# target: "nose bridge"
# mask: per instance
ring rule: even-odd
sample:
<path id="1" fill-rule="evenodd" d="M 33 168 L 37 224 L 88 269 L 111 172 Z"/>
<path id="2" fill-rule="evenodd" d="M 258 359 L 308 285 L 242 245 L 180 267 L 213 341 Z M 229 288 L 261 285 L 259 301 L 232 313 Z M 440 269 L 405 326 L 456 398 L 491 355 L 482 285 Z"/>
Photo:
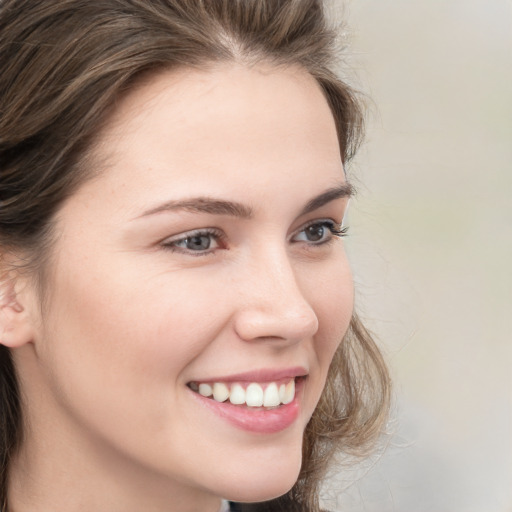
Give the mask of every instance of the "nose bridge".
<path id="1" fill-rule="evenodd" d="M 270 338 L 277 338 L 293 342 L 313 336 L 318 328 L 318 318 L 312 306 L 297 280 L 296 270 L 292 261 L 286 251 L 285 247 L 265 246 L 254 251 L 247 265 L 247 279 L 243 293 L 244 299 L 240 304 L 240 308 L 237 320 L 237 330 L 240 336 L 245 339 Z"/>

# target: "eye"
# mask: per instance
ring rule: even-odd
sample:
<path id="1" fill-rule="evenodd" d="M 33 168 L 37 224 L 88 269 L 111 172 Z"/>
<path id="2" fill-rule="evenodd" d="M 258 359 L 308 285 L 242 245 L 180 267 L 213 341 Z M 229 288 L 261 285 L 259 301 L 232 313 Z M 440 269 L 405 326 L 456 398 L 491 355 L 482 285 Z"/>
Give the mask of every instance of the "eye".
<path id="1" fill-rule="evenodd" d="M 176 237 L 166 239 L 162 244 L 163 247 L 168 250 L 196 255 L 208 254 L 222 247 L 221 241 L 223 236 L 222 233 L 214 229 L 205 229 L 183 234 Z"/>
<path id="2" fill-rule="evenodd" d="M 347 227 L 343 227 L 339 224 L 331 220 L 322 220 L 320 221 L 315 221 L 307 225 L 293 237 L 292 241 L 297 242 L 306 242 L 313 245 L 320 245 L 332 241 L 334 237 L 344 237 L 349 229 Z"/>

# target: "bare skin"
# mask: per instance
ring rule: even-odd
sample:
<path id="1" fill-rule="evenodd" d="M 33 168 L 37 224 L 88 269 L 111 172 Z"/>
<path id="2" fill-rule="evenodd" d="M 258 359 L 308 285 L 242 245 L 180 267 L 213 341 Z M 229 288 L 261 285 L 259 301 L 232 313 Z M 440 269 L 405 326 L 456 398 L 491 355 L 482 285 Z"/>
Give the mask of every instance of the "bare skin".
<path id="1" fill-rule="evenodd" d="M 222 497 L 240 501 L 263 501 L 285 493 L 294 484 L 300 468 L 302 435 L 321 394 L 332 357 L 349 324 L 353 306 L 352 278 L 341 239 L 333 233 L 343 221 L 348 195 L 333 118 L 318 85 L 304 70 L 246 66 L 229 64 L 207 71 L 190 70 L 161 74 L 123 99 L 102 133 L 96 151 L 108 167 L 81 187 L 63 206 L 57 216 L 55 245 L 44 316 L 34 286 L 26 276 L 15 282 L 15 302 L 2 315 L 6 342 L 13 350 L 25 398 L 26 437 L 11 472 L 10 497 L 13 512 L 71 512 L 87 510 L 98 512 L 217 512 Z M 255 372 L 266 387 L 276 373 L 291 368 L 303 368 L 302 386 L 297 395 L 297 418 L 276 432 L 264 433 L 241 428 L 202 404 L 207 400 L 191 389 L 191 383 L 229 378 L 235 374 Z"/>

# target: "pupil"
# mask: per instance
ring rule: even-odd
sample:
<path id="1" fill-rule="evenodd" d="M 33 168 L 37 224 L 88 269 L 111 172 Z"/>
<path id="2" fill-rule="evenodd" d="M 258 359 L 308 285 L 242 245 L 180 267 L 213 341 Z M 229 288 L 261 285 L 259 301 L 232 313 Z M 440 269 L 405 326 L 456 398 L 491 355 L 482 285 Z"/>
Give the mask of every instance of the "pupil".
<path id="1" fill-rule="evenodd" d="M 321 225 L 313 225 L 306 228 L 306 230 L 308 239 L 312 241 L 318 241 L 322 239 L 324 235 L 324 227 Z"/>
<path id="2" fill-rule="evenodd" d="M 205 235 L 199 236 L 194 236 L 187 239 L 186 243 L 187 249 L 194 250 L 205 250 L 209 249 L 210 245 L 210 237 Z"/>

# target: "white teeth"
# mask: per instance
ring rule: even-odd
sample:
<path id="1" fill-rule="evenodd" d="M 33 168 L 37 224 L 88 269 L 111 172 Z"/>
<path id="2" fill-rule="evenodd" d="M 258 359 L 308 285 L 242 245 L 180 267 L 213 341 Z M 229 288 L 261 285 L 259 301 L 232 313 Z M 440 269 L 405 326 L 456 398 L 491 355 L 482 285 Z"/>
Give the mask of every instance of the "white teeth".
<path id="1" fill-rule="evenodd" d="M 199 386 L 198 390 L 201 395 L 206 397 L 210 397 L 213 393 L 212 387 L 208 384 L 204 383 L 200 383 Z"/>
<path id="2" fill-rule="evenodd" d="M 231 390 L 229 399 L 232 404 L 239 405 L 246 403 L 246 393 L 242 386 L 238 384 L 234 384 Z"/>
<path id="3" fill-rule="evenodd" d="M 251 383 L 244 388 L 243 384 L 235 383 L 230 386 L 225 382 L 203 383 L 192 382 L 188 385 L 192 390 L 207 398 L 213 397 L 216 402 L 224 402 L 228 400 L 232 404 L 237 405 L 241 405 L 245 404 L 250 407 L 276 407 L 282 404 L 289 404 L 295 399 L 295 380 L 291 379 L 287 384 L 283 383 L 279 385 L 273 382 L 267 384 Z"/>
<path id="4" fill-rule="evenodd" d="M 213 396 L 215 400 L 219 402 L 223 402 L 227 400 L 229 398 L 230 394 L 229 389 L 226 384 L 222 383 L 214 383 L 213 388 Z"/>
<path id="5" fill-rule="evenodd" d="M 250 383 L 246 390 L 246 404 L 250 407 L 261 407 L 263 404 L 263 400 L 264 396 L 262 387 L 256 383 Z"/>
<path id="6" fill-rule="evenodd" d="M 279 387 L 279 398 L 281 403 L 284 403 L 286 391 L 286 386 L 285 384 L 281 384 Z"/>
<path id="7" fill-rule="evenodd" d="M 280 401 L 278 389 L 276 383 L 272 383 L 265 389 L 263 401 L 263 406 L 267 407 L 271 407 L 280 405 Z"/>
<path id="8" fill-rule="evenodd" d="M 295 381 L 291 380 L 286 386 L 285 388 L 284 399 L 282 400 L 283 404 L 288 404 L 292 402 L 294 398 L 295 394 Z"/>

